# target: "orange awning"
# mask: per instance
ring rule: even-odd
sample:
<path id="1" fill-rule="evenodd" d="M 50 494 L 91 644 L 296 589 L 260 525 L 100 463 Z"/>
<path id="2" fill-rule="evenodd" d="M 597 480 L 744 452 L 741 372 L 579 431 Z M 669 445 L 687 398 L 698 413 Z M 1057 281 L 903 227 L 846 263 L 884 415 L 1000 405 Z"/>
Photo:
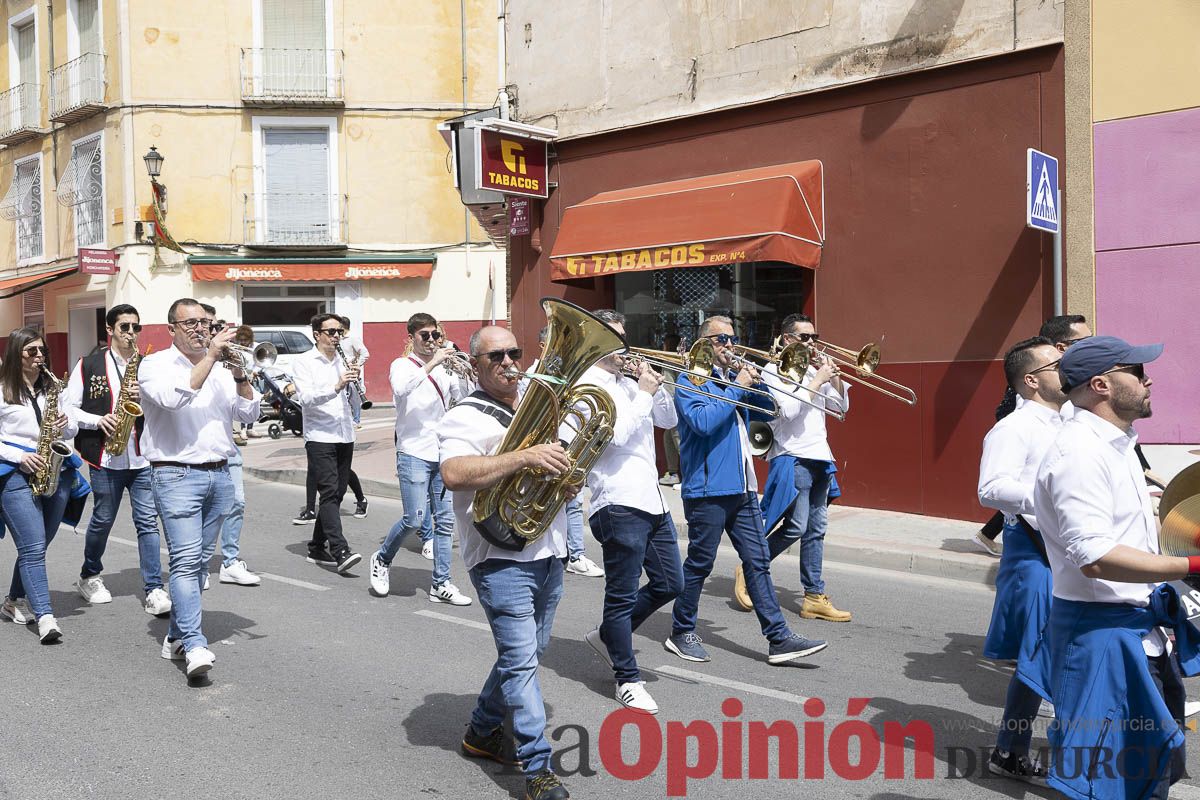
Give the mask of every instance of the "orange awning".
<path id="1" fill-rule="evenodd" d="M 71 266 L 45 272 L 0 280 L 0 299 L 10 298 L 64 277 L 77 271 L 77 265 Z"/>
<path id="2" fill-rule="evenodd" d="M 823 202 L 823 168 L 820 161 L 812 160 L 718 174 L 601 193 L 566 209 L 550 256 L 553 280 L 567 280 L 621 272 L 718 265 L 759 261 L 778 261 L 815 269 L 819 265 L 825 230 Z"/>
<path id="3" fill-rule="evenodd" d="M 341 281 L 375 279 L 430 278 L 432 274 L 433 260 L 401 262 L 346 262 L 306 263 L 234 260 L 223 263 L 200 263 L 200 258 L 192 258 L 193 279 L 200 281 Z"/>

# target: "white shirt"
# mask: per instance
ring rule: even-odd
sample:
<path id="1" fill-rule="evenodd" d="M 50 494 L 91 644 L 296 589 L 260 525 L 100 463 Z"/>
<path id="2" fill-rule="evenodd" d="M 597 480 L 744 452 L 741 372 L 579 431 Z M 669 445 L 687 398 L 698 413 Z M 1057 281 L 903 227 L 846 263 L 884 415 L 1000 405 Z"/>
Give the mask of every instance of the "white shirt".
<path id="1" fill-rule="evenodd" d="M 357 359 L 362 359 L 357 362 L 361 366 L 369 359 L 370 354 L 364 344 L 360 342 L 357 338 L 350 335 L 346 335 L 340 339 L 340 345 L 348 360 L 353 362 Z"/>
<path id="2" fill-rule="evenodd" d="M 652 514 L 669 513 L 659 487 L 653 428 L 674 428 L 677 424 L 677 416 L 672 397 L 661 387 L 653 396 L 639 389 L 637 379 L 615 375 L 594 365 L 583 374 L 580 385 L 593 385 L 603 390 L 612 400 L 615 411 L 612 439 L 594 465 L 586 481 L 591 492 L 590 507 L 591 515 L 609 505 L 618 505 L 637 509 Z"/>
<path id="3" fill-rule="evenodd" d="M 39 441 L 41 428 L 32 406 L 27 401 L 17 404 L 0 403 L 0 459 L 18 465 L 27 452 L 19 448 L 10 446 L 9 442 L 35 450 Z M 78 430 L 78 426 L 74 418 L 74 410 L 64 404 L 64 393 L 59 394 L 59 410 L 68 415 L 68 422 L 60 435 L 60 439 L 73 439 Z M 46 395 L 40 392 L 35 399 L 44 419 Z"/>
<path id="4" fill-rule="evenodd" d="M 423 363 L 418 365 L 419 358 L 415 356 L 401 356 L 392 362 L 389 375 L 396 412 L 396 441 L 398 451 L 429 462 L 436 462 L 439 458 L 437 427 L 450 406 L 461 399 L 462 390 L 459 382 L 440 364 L 426 374 Z"/>
<path id="5" fill-rule="evenodd" d="M 559 510 L 544 536 L 530 543 L 521 551 L 511 551 L 493 546 L 481 537 L 474 527 L 471 507 L 475 496 L 474 491 L 454 491 L 452 503 L 458 532 L 461 538 L 463 559 L 468 570 L 488 559 L 502 559 L 525 562 L 552 557 L 563 559 L 567 556 L 565 507 Z M 492 455 L 497 450 L 507 430 L 497 419 L 467 404 L 460 403 L 446 413 L 437 429 L 441 464 L 454 457 Z"/>
<path id="6" fill-rule="evenodd" d="M 174 461 L 189 464 L 203 464 L 232 458 L 239 452 L 232 439 L 231 426 L 234 421 L 253 423 L 259 416 L 261 395 L 253 389 L 251 399 L 240 397 L 231 371 L 217 363 L 198 391 L 190 388 L 193 363 L 173 344 L 169 349 L 153 353 L 143 358 L 138 373 L 145 423 L 142 445 L 143 454 L 148 461 Z"/>
<path id="7" fill-rule="evenodd" d="M 802 398 L 823 407 L 845 414 L 849 408 L 849 384 L 843 380 L 843 391 L 839 394 L 828 381 L 816 392 L 784 383 L 779 376 L 777 364 L 771 363 L 762 371 L 763 379 L 772 392 L 779 414 L 770 424 L 774 438 L 767 456 L 771 458 L 784 454 L 802 458 L 833 462 L 833 455 L 827 440 L 826 420 L 827 414 L 797 398 Z M 816 370 L 810 364 L 802 380 L 807 383 L 815 376 Z"/>
<path id="8" fill-rule="evenodd" d="M 1039 529 L 1034 509 L 1034 487 L 1038 469 L 1043 457 L 1053 442 L 1063 422 L 1059 412 L 1034 402 L 1027 402 L 995 424 L 985 437 L 979 475 L 978 496 L 982 506 L 999 510 L 1010 518 L 1020 513 L 1034 530 Z"/>
<path id="9" fill-rule="evenodd" d="M 326 358 L 317 347 L 297 356 L 293 363 L 293 381 L 297 391 L 294 398 L 303 408 L 303 434 L 306 441 L 330 443 L 349 443 L 355 441 L 355 429 L 347 387 L 336 388 L 345 368 L 340 358 L 336 353 L 330 358 Z"/>
<path id="10" fill-rule="evenodd" d="M 82 359 L 71 373 L 63 398 L 63 404 L 72 408 L 74 416 L 80 429 L 97 431 L 102 415 L 92 414 L 81 409 L 84 390 L 82 372 Z M 110 455 L 102 446 L 100 467 L 112 469 L 141 469 L 150 465 L 144 454 L 139 454 L 134 440 L 138 437 L 136 428 L 130 432 L 130 440 L 124 452 L 117 456 Z M 106 375 L 110 398 L 110 413 L 114 413 L 124 374 L 129 362 L 114 350 L 109 349 L 105 356 Z"/>

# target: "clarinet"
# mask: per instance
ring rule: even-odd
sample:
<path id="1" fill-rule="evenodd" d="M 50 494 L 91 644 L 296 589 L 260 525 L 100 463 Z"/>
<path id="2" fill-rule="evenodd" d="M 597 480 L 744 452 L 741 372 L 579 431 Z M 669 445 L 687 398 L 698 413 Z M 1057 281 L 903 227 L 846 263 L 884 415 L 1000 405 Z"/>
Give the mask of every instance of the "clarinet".
<path id="1" fill-rule="evenodd" d="M 373 401 L 366 399 L 365 392 L 365 388 L 360 377 L 352 384 L 347 385 L 346 390 L 348 397 L 351 391 L 351 386 L 357 391 L 361 401 L 361 408 L 366 411 L 372 407 Z M 357 362 L 353 366 L 347 358 L 340 344 L 335 342 L 334 347 L 337 353 L 347 370 L 357 368 Z"/>

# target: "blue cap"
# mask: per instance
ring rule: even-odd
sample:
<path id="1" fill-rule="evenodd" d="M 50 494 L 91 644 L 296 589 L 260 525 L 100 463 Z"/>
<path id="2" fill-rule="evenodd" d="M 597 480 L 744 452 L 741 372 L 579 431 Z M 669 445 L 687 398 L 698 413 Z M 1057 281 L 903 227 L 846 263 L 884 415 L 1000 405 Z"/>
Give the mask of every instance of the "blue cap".
<path id="1" fill-rule="evenodd" d="M 1145 364 L 1153 361 L 1161 355 L 1163 348 L 1162 343 L 1134 346 L 1116 336 L 1092 336 L 1069 346 L 1059 363 L 1065 389 L 1071 389 L 1087 383 L 1091 378 L 1104 373 L 1119 365 Z"/>

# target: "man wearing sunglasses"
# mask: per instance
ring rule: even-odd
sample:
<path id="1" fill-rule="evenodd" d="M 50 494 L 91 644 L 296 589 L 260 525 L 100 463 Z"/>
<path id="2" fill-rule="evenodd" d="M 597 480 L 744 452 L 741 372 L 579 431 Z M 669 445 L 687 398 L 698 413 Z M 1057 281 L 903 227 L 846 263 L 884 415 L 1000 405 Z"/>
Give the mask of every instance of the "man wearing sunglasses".
<path id="1" fill-rule="evenodd" d="M 542 651 L 550 641 L 552 624 L 563 586 L 563 560 L 566 556 L 566 516 L 561 509 L 543 536 L 515 550 L 511 541 L 502 546 L 489 536 L 486 540 L 473 523 L 472 506 L 477 491 L 493 486 L 525 468 L 538 468 L 555 477 L 570 469 L 571 462 L 561 444 L 541 444 L 521 450 L 496 454 L 517 407 L 521 352 L 510 330 L 488 325 L 472 335 L 469 347 L 480 389 L 448 410 L 437 429 L 443 482 L 453 494 L 453 509 L 461 538 L 463 559 L 491 627 L 498 657 L 482 689 L 461 746 L 464 755 L 522 767 L 526 778 L 526 800 L 562 800 L 570 795 L 551 769 L 551 747 L 545 736 L 546 712 L 536 672 Z M 509 752 L 502 722 L 510 712 L 517 752 Z"/>
<path id="2" fill-rule="evenodd" d="M 433 574 L 428 594 L 430 601 L 460 606 L 473 602 L 451 582 L 453 511 L 440 472 L 436 430 L 447 410 L 465 394 L 460 382 L 444 365 L 451 356 L 435 319 L 427 313 L 417 313 L 410 318 L 408 325 L 411 354 L 394 359 L 389 371 L 396 412 L 396 469 L 403 501 L 403 515 L 390 530 L 381 548 L 372 555 L 370 562 L 370 594 L 385 598 L 390 590 L 390 565 L 407 535 L 422 531 L 427 515 L 432 512 Z"/>
<path id="3" fill-rule="evenodd" d="M 313 534 L 308 546 L 310 562 L 323 565 L 334 565 L 339 573 L 344 574 L 361 560 L 361 555 L 351 549 L 342 531 L 340 507 L 348 486 L 355 440 L 355 430 L 348 387 L 358 379 L 360 370 L 346 365 L 336 351 L 346 331 L 337 315 L 325 313 L 312 316 L 311 325 L 316 346 L 297 357 L 293 363 L 293 379 L 296 389 L 295 400 L 303 407 L 304 421 L 303 427 L 308 473 L 316 478 L 319 500 Z"/>
<path id="4" fill-rule="evenodd" d="M 358 394 L 358 385 L 365 387 L 365 365 L 370 356 L 370 352 L 362 342 L 351 334 L 351 322 L 348 317 L 339 315 L 338 319 L 347 332 L 342 338 L 341 344 L 348 360 L 358 365 L 360 373 L 360 381 L 351 387 L 353 395 L 351 400 L 353 416 L 356 427 L 361 428 L 361 415 L 363 403 L 366 398 Z M 365 509 L 365 501 L 359 504 Z"/>
<path id="5" fill-rule="evenodd" d="M 235 491 L 227 463 L 239 452 L 232 439 L 231 427 L 235 421 L 252 422 L 258 417 L 261 398 L 241 370 L 221 367 L 226 346 L 234 339 L 231 327 L 212 334 L 211 319 L 198 301 L 186 297 L 173 303 L 166 316 L 173 343 L 170 348 L 145 356 L 138 371 L 145 422 L 143 453 L 152 465 L 152 488 L 168 545 L 172 607 L 170 625 L 160 653 L 164 659 L 185 660 L 187 677 L 194 678 L 208 672 L 216 660 L 202 631 L 201 590 L 208 571 L 204 554 L 212 553 L 224 521 L 233 508 Z"/>
<path id="6" fill-rule="evenodd" d="M 1008 662 L 1031 659 L 1048 617 L 1051 597 L 1052 575 L 1032 503 L 1037 468 L 1064 422 L 1060 412 L 1066 399 L 1058 369 L 1061 353 L 1048 338 L 1039 336 L 1017 343 L 1007 353 L 1003 362 L 1007 384 L 1024 400 L 1019 408 L 996 423 L 984 440 L 978 485 L 979 503 L 1004 513 L 1004 548 L 996 578 L 995 602 L 983 650 L 985 657 Z M 1009 681 L 1003 717 L 988 767 L 993 773 L 1041 785 L 1045 782 L 1045 768 L 1028 757 L 1034 724 L 1042 699 L 1027 683 L 1015 675 Z"/>
<path id="7" fill-rule="evenodd" d="M 764 531 L 747 428 L 749 411 L 727 402 L 688 390 L 688 382 L 680 382 L 675 393 L 681 443 L 682 494 L 689 542 L 684 566 L 684 589 L 674 603 L 672 632 L 663 647 L 686 661 L 705 662 L 710 659 L 696 630 L 699 599 L 705 581 L 712 569 L 723 532 L 728 534 L 740 558 L 748 590 L 763 633 L 769 643 L 767 661 L 776 665 L 818 653 L 827 646 L 825 641 L 810 640 L 792 632 L 783 617 L 770 574 L 770 558 Z M 770 401 L 761 394 L 744 391 L 750 387 L 766 391 L 756 371 L 737 360 L 732 346 L 738 342 L 729 316 L 708 316 L 699 333 L 713 343 L 715 358 L 712 374 L 737 384 L 729 387 L 707 380 L 698 389 L 749 405 L 766 406 Z"/>
<path id="8" fill-rule="evenodd" d="M 1136 455 L 1133 423 L 1151 415 L 1151 381 L 1144 366 L 1162 355 L 1162 344 L 1135 346 L 1113 336 L 1093 336 L 1066 349 L 1059 366 L 1065 389 L 1077 413 L 1064 423 L 1038 469 L 1032 501 L 1053 573 L 1053 600 L 1041 645 L 1047 649 L 1048 677 L 1019 664 L 1021 678 L 1054 696 L 1056 722 L 1047 733 L 1054 759 L 1047 775 L 1049 786 L 1071 797 L 1165 797 L 1184 769 L 1184 691 L 1179 664 L 1191 675 L 1200 670 L 1195 631 L 1181 618 L 1186 615 L 1171 582 L 1200 574 L 1200 557 L 1163 556 L 1149 493 Z M 1098 747 L 1117 758 L 1097 765 Z M 1161 626 L 1175 628 L 1173 647 Z"/>
<path id="9" fill-rule="evenodd" d="M 83 357 L 71 373 L 64 396 L 64 405 L 75 407 L 80 429 L 75 439 L 75 448 L 89 465 L 93 496 L 93 509 L 85 537 L 83 564 L 76 587 L 80 595 L 91 605 L 110 603 L 113 597 L 101 577 L 107 542 L 124 494 L 128 491 L 137 538 L 145 611 L 155 617 L 171 611 L 171 600 L 163 585 L 160 551 L 160 535 L 152 488 L 150 464 L 142 453 L 143 416 L 136 420 L 123 454 L 113 456 L 105 450 L 106 441 L 114 432 L 119 420 L 116 403 L 131 360 L 138 352 L 138 337 L 142 328 L 137 310 L 132 305 L 120 304 L 108 310 L 105 319 L 110 345 L 102 351 Z M 134 381 L 130 397 L 133 402 L 140 402 L 140 389 Z"/>

